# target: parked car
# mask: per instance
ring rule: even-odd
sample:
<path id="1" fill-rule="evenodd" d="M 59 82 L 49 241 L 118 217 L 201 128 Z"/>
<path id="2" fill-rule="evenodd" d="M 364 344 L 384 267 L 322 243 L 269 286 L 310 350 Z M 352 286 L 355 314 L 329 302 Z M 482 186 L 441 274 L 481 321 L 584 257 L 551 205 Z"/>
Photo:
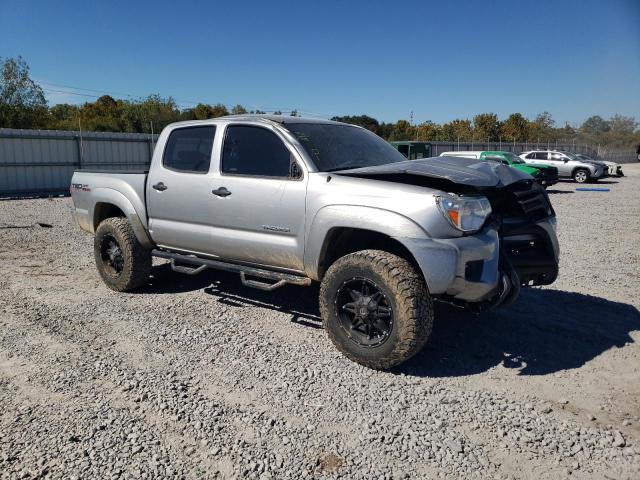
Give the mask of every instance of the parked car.
<path id="1" fill-rule="evenodd" d="M 620 177 L 624 176 L 621 165 L 617 163 L 613 162 L 600 160 L 596 160 L 589 156 L 584 154 L 575 154 L 575 156 L 584 161 L 604 165 L 607 169 L 607 175 Z"/>
<path id="2" fill-rule="evenodd" d="M 556 167 L 542 164 L 527 164 L 519 157 L 512 152 L 500 151 L 451 151 L 441 153 L 440 156 L 456 157 L 475 158 L 480 160 L 495 161 L 510 166 L 531 176 L 541 185 L 546 188 L 558 182 L 558 171 Z"/>
<path id="3" fill-rule="evenodd" d="M 408 159 L 413 160 L 431 157 L 431 143 L 420 141 L 393 141 L 389 143 Z"/>
<path id="4" fill-rule="evenodd" d="M 560 178 L 570 178 L 579 183 L 583 183 L 591 181 L 596 181 L 606 176 L 606 170 L 604 166 L 592 162 L 588 162 L 580 159 L 571 153 L 553 150 L 535 150 L 521 153 L 520 156 L 527 164 L 544 164 L 554 166 L 558 169 L 558 174 Z"/>
<path id="5" fill-rule="evenodd" d="M 94 235 L 94 256 L 98 272 L 107 286 L 116 291 L 128 291 L 144 287 L 152 270 L 152 257 L 166 258 L 177 273 L 196 274 L 208 268 L 238 272 L 243 285 L 269 291 L 287 284 L 306 286 L 319 281 L 320 309 L 324 327 L 335 346 L 348 358 L 371 368 L 384 369 L 400 364 L 420 350 L 431 333 L 434 312 L 432 300 L 439 299 L 479 312 L 514 302 L 522 286 L 551 284 L 557 278 L 559 249 L 555 231 L 555 215 L 546 192 L 526 174 L 501 164 L 464 158 L 448 159 L 408 160 L 384 140 L 363 128 L 336 122 L 295 117 L 243 115 L 171 124 L 161 131 L 148 172 L 81 170 L 74 172 L 70 190 L 79 227 Z"/>

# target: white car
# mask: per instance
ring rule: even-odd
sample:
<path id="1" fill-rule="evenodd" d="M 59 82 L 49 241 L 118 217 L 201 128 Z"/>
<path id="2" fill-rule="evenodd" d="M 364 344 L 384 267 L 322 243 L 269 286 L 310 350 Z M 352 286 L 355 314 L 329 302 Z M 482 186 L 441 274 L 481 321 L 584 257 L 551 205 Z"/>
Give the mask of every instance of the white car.
<path id="1" fill-rule="evenodd" d="M 600 164 L 607 167 L 607 174 L 610 176 L 615 176 L 620 177 L 624 176 L 621 165 L 617 163 L 608 161 L 600 160 L 596 160 L 592 158 L 587 155 L 581 154 L 576 154 L 576 156 L 582 160 L 589 162 Z"/>
<path id="2" fill-rule="evenodd" d="M 543 164 L 557 167 L 559 177 L 564 178 L 571 178 L 578 183 L 583 183 L 600 179 L 607 175 L 607 169 L 604 165 L 589 161 L 582 160 L 575 155 L 564 151 L 548 150 L 535 150 L 533 151 L 523 152 L 520 156 L 527 164 Z"/>

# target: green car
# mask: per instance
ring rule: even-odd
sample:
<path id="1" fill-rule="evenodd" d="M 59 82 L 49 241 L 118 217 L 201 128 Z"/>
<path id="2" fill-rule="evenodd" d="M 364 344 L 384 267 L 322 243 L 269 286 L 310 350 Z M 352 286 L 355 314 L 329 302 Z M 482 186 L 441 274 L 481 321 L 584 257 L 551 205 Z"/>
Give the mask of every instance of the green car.
<path id="1" fill-rule="evenodd" d="M 532 176 L 538 183 L 546 188 L 558 182 L 558 171 L 556 167 L 542 164 L 529 164 L 513 153 L 504 151 L 451 151 L 440 154 L 440 156 L 449 156 L 471 158 L 476 158 L 481 160 L 494 161 L 508 165 Z"/>

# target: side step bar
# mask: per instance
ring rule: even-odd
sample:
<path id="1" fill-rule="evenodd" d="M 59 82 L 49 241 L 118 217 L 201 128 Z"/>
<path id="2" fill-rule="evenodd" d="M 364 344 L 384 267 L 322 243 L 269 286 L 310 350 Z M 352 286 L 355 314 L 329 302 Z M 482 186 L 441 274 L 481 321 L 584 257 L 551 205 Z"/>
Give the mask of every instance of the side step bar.
<path id="1" fill-rule="evenodd" d="M 309 286 L 311 283 L 311 279 L 300 275 L 285 273 L 220 261 L 202 258 L 190 255 L 186 255 L 154 249 L 152 253 L 153 256 L 170 260 L 172 270 L 184 274 L 195 275 L 209 268 L 239 273 L 242 284 L 249 287 L 267 291 L 272 291 L 287 284 L 292 284 L 302 286 Z M 260 278 L 274 281 L 274 283 L 269 283 L 245 278 L 248 276 Z"/>

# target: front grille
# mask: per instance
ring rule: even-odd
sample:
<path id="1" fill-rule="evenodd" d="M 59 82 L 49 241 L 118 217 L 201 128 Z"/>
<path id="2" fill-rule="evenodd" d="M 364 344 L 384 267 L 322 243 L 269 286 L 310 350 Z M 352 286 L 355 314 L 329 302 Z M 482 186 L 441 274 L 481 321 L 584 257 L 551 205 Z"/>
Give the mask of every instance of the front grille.
<path id="1" fill-rule="evenodd" d="M 497 225 L 516 225 L 534 223 L 554 215 L 555 213 L 551 205 L 548 194 L 544 188 L 535 181 L 529 180 L 525 180 L 511 185 L 505 188 L 484 192 L 486 196 L 489 200 L 492 208 L 492 213 L 491 217 Z"/>
<path id="2" fill-rule="evenodd" d="M 522 214 L 531 220 L 539 220 L 553 215 L 553 210 L 547 195 L 544 189 L 536 183 L 522 182 L 522 184 L 517 184 L 508 189 L 512 195 L 520 209 Z"/>

